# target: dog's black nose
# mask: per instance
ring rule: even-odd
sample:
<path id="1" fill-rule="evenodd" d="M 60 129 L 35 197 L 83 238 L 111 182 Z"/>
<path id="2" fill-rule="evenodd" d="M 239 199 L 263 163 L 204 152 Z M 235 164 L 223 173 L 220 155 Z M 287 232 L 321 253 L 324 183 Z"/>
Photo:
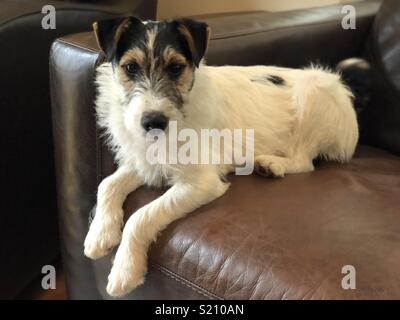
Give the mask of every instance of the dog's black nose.
<path id="1" fill-rule="evenodd" d="M 145 112 L 142 114 L 141 123 L 142 127 L 147 131 L 149 131 L 153 129 L 158 129 L 163 130 L 167 127 L 169 119 L 161 112 Z"/>

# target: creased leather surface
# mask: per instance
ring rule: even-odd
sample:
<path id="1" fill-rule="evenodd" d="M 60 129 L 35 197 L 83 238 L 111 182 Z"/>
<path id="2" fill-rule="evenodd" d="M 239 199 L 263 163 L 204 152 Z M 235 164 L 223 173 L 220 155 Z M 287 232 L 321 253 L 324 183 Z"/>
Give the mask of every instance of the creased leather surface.
<path id="1" fill-rule="evenodd" d="M 231 188 L 223 197 L 201 208 L 172 224 L 159 236 L 150 253 L 150 271 L 147 283 L 124 299 L 137 298 L 202 299 L 206 298 L 243 299 L 400 299 L 400 253 L 397 249 L 400 239 L 400 158 L 375 148 L 361 146 L 351 164 L 322 163 L 317 165 L 316 172 L 287 176 L 283 179 L 267 179 L 256 176 L 230 176 Z M 153 191 L 141 188 L 129 196 L 125 204 L 126 218 L 143 205 L 160 195 L 162 191 Z M 111 255 L 94 263 L 98 287 L 104 298 L 108 298 L 105 292 L 106 279 L 111 267 Z M 341 271 L 344 265 L 353 265 L 356 269 L 357 290 L 343 290 L 340 284 L 344 275 Z M 175 275 L 186 281 L 174 283 L 180 290 L 168 288 Z M 160 265 L 168 272 L 162 273 L 158 269 Z"/>
<path id="2" fill-rule="evenodd" d="M 400 208 L 398 200 L 400 196 L 400 158 L 369 147 L 362 147 L 350 165 L 322 164 L 312 173 L 287 176 L 281 180 L 270 180 L 255 176 L 242 177 L 230 176 L 231 189 L 221 198 L 169 226 L 161 235 L 151 251 L 151 260 L 176 273 L 220 297 L 231 299 L 335 299 L 358 298 L 369 299 L 400 298 L 400 253 L 397 249 L 400 239 Z M 357 290 L 344 291 L 341 287 L 343 265 L 353 265 L 357 272 Z M 133 194 L 127 201 L 127 213 L 133 212 L 143 201 Z"/>

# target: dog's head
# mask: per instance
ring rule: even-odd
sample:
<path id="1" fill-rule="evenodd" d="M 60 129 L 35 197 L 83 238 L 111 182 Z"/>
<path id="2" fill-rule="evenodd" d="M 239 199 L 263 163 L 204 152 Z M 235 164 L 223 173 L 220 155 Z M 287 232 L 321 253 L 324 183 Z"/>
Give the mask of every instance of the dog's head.
<path id="1" fill-rule="evenodd" d="M 182 116 L 182 108 L 186 97 L 193 87 L 195 71 L 204 55 L 207 47 L 209 35 L 209 28 L 207 24 L 189 19 L 179 19 L 156 22 L 150 21 L 144 22 L 135 17 L 128 17 L 101 21 L 94 23 L 94 29 L 97 40 L 108 61 L 112 63 L 115 79 L 119 82 L 124 93 L 126 109 L 124 113 L 124 124 L 130 130 L 146 132 L 153 129 L 166 130 L 169 120 L 179 120 Z"/>

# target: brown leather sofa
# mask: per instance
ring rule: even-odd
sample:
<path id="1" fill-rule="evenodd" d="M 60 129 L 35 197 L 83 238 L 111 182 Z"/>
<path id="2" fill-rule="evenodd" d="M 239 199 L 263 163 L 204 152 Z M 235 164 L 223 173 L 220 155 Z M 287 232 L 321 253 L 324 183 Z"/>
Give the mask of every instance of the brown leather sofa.
<path id="1" fill-rule="evenodd" d="M 41 274 L 42 266 L 50 263 L 59 255 L 58 224 L 50 105 L 49 72 L 49 53 L 51 44 L 55 39 L 68 34 L 91 30 L 94 21 L 112 16 L 122 12 L 121 8 L 73 3 L 66 1 L 30 0 L 1 0 L 0 5 L 0 117 L 1 121 L 0 132 L 1 139 L 0 176 L 0 188 L 2 195 L 0 206 L 0 271 L 3 276 L 0 282 L 0 298 L 13 298 L 35 277 Z M 131 0 L 132 11 L 146 18 L 155 18 L 156 1 Z M 40 26 L 44 15 L 41 11 L 44 5 L 52 5 L 56 10 L 56 29 L 45 30 Z"/>
<path id="2" fill-rule="evenodd" d="M 351 164 L 319 163 L 315 172 L 288 176 L 280 180 L 267 179 L 256 176 L 230 176 L 232 184 L 226 195 L 169 226 L 159 237 L 152 247 L 149 255 L 150 267 L 145 284 L 123 298 L 130 299 L 365 299 L 400 298 L 400 156 L 400 129 L 399 86 L 400 66 L 399 55 L 392 54 L 400 49 L 398 37 L 400 2 L 387 0 L 379 11 L 380 1 L 356 2 L 357 26 L 356 30 L 343 30 L 341 26 L 341 5 L 277 13 L 257 12 L 201 16 L 211 26 L 212 34 L 207 60 L 210 65 L 233 64 L 243 65 L 270 64 L 294 67 L 304 66 L 311 62 L 319 62 L 333 67 L 341 60 L 351 57 L 366 57 L 371 63 L 377 83 L 372 93 L 371 103 L 364 112 L 366 127 L 361 128 L 367 132 Z M 115 170 L 111 154 L 100 139 L 95 123 L 93 102 L 95 95 L 93 80 L 96 66 L 102 61 L 92 33 L 82 33 L 60 38 L 53 44 L 51 52 L 51 80 L 62 249 L 68 291 L 71 299 L 110 299 L 104 290 L 111 265 L 112 254 L 94 262 L 83 256 L 83 243 L 88 227 L 89 214 L 95 205 L 96 188 L 100 181 Z M 125 203 L 126 216 L 158 195 L 159 191 L 142 188 L 129 196 Z M 356 290 L 344 290 L 341 286 L 343 277 L 342 268 L 350 264 L 356 268 Z"/>

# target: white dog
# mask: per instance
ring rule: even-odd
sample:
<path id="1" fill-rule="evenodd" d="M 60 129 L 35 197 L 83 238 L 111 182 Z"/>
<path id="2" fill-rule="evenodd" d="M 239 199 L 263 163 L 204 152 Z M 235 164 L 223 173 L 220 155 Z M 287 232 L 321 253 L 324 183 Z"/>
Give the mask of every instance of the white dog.
<path id="1" fill-rule="evenodd" d="M 254 128 L 255 167 L 260 174 L 278 177 L 282 177 L 286 174 L 314 171 L 312 160 L 318 156 L 341 162 L 350 161 L 358 140 L 358 126 L 352 102 L 352 94 L 342 83 L 339 75 L 314 67 L 302 70 L 263 66 L 243 67 L 230 66 L 218 67 L 207 66 L 201 62 L 207 47 L 209 36 L 209 28 L 205 23 L 184 19 L 155 22 L 143 22 L 135 17 L 101 21 L 94 25 L 97 40 L 108 61 L 98 67 L 97 83 L 98 87 L 97 112 L 99 125 L 107 130 L 110 145 L 115 153 L 118 164 L 117 171 L 102 181 L 98 188 L 96 217 L 92 223 L 84 244 L 86 256 L 95 259 L 105 256 L 112 248 L 120 243 L 108 281 L 107 292 L 113 296 L 123 295 L 143 283 L 147 267 L 147 250 L 159 232 L 172 222 L 199 207 L 221 196 L 227 191 L 229 184 L 223 181 L 226 174 L 233 171 L 238 164 L 150 164 L 145 157 L 149 143 L 146 139 L 146 133 L 153 129 L 168 131 L 169 120 L 177 121 L 178 129 L 189 128 L 198 131 L 203 128 L 215 129 Z M 122 205 L 127 195 L 144 184 L 157 187 L 166 183 L 171 186 L 162 196 L 141 208 L 128 219 L 122 234 L 123 214 Z"/>

